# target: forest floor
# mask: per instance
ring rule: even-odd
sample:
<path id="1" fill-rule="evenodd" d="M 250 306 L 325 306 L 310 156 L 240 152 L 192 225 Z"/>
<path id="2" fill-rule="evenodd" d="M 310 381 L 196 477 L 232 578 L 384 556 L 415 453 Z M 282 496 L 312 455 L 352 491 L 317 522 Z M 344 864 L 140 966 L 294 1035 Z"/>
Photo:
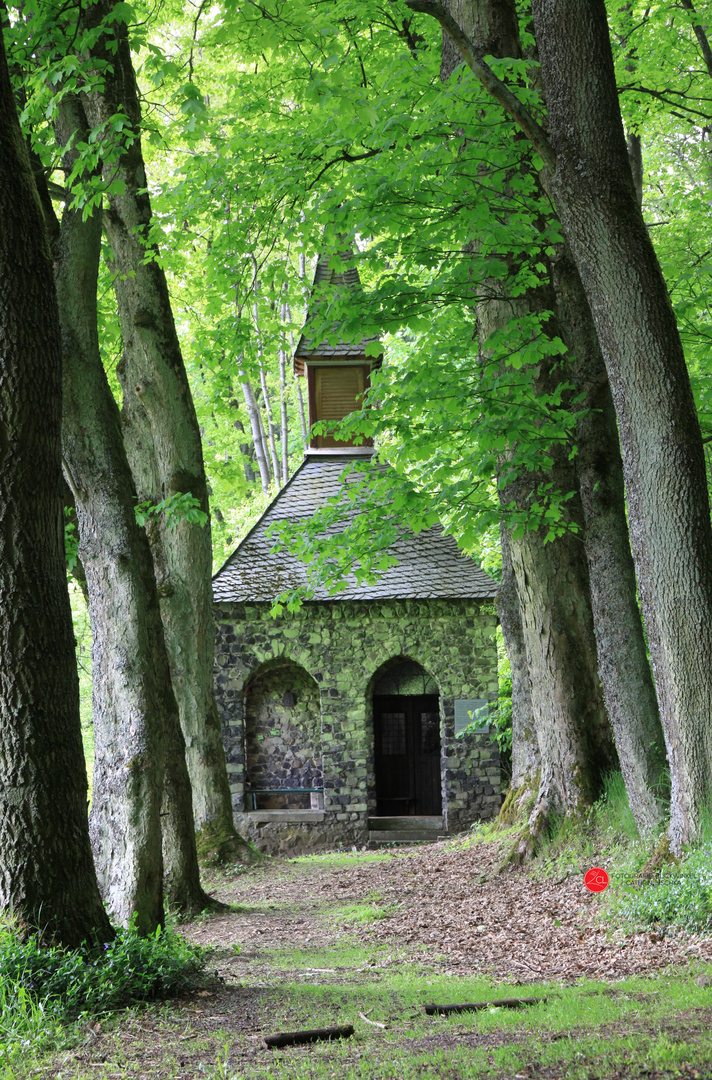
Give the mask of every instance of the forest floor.
<path id="1" fill-rule="evenodd" d="M 255 868 L 211 875 L 204 884 L 231 910 L 182 925 L 182 934 L 214 949 L 209 966 L 213 975 L 189 997 L 125 1012 L 88 1025 L 83 1043 L 15 1070 L 13 1075 L 41 1080 L 197 1080 L 267 1080 L 411 1080 L 483 1078 L 490 1080 L 552 1080 L 556 1078 L 712 1078 L 712 938 L 657 931 L 626 935 L 614 929 L 602 897 L 588 893 L 583 884 L 584 864 L 557 878 L 518 869 L 502 871 L 499 845 L 462 839 L 408 849 L 332 854 L 266 862 Z M 267 1050 L 260 1040 L 269 1033 L 353 1023 L 355 1035 L 343 1041 Z M 423 1004 L 489 1000 L 509 996 L 541 997 L 541 1003 L 518 1010 L 492 1009 L 443 1017 L 424 1015 Z"/>

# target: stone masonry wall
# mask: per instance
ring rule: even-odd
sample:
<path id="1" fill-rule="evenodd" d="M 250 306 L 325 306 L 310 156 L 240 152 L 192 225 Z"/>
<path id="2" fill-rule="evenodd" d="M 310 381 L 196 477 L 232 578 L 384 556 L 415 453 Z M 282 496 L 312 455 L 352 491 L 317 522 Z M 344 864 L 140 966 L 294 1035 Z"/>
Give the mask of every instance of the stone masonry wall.
<path id="1" fill-rule="evenodd" d="M 367 843 L 367 818 L 376 808 L 373 747 L 372 686 L 392 661 L 403 657 L 418 662 L 437 682 L 440 696 L 443 808 L 446 831 L 455 832 L 496 814 L 501 802 L 499 754 L 495 740 L 487 733 L 454 738 L 454 704 L 456 699 L 497 699 L 496 613 L 488 601 L 414 601 L 348 601 L 304 604 L 298 613 L 272 617 L 268 603 L 216 604 L 216 695 L 223 728 L 236 826 L 265 849 L 303 848 Z M 245 703 L 260 685 L 268 689 L 270 668 L 276 673 L 285 661 L 300 666 L 318 688 L 320 700 L 324 798 L 322 812 L 309 814 L 309 821 L 256 822 L 257 815 L 245 814 Z M 276 690 L 283 694 L 282 677 Z"/>

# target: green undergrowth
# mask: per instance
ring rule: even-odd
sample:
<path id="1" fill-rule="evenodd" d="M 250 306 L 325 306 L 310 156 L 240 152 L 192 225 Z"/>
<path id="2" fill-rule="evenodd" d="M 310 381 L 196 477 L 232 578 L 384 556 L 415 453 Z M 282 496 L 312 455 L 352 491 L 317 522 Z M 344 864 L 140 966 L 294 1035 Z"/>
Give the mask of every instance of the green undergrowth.
<path id="1" fill-rule="evenodd" d="M 134 927 L 118 930 L 115 940 L 103 945 L 84 945 L 76 949 L 44 946 L 36 936 L 24 938 L 9 921 L 0 927 L 0 1063 L 6 1064 L 22 1053 L 70 1044 L 77 1038 L 77 1025 L 88 1017 L 96 1018 L 131 1004 L 167 998 L 185 992 L 196 985 L 207 961 L 208 951 L 187 942 L 169 928 L 146 938 L 140 937 Z"/>
<path id="2" fill-rule="evenodd" d="M 289 965 L 300 974 L 313 974 L 314 978 L 296 977 L 265 1005 L 265 1032 L 352 1023 L 356 1033 L 350 1039 L 268 1052 L 248 1062 L 241 1058 L 239 1039 L 227 1038 L 210 1080 L 282 1080 L 456 1080 L 494 1078 L 539 1075 L 585 1080 L 619 1074 L 632 1078 L 659 1071 L 671 1076 L 683 1065 L 712 1066 L 712 1036 L 707 1019 L 712 1001 L 712 990 L 688 973 L 672 977 L 630 978 L 608 985 L 585 979 L 572 986 L 541 982 L 518 987 L 474 975 L 437 974 L 381 946 L 372 957 L 379 966 L 371 971 L 352 957 L 350 979 L 341 965 L 349 958 L 340 950 L 290 950 Z M 426 1016 L 424 1004 L 493 1000 L 489 1009 L 446 1016 Z M 516 1010 L 496 1008 L 496 999 L 517 995 L 540 999 L 536 1005 Z"/>
<path id="3" fill-rule="evenodd" d="M 592 865 L 605 863 L 612 882 L 629 881 L 637 877 L 651 858 L 665 827 L 645 841 L 641 840 L 630 808 L 621 775 L 617 772 L 606 776 L 603 795 L 597 803 L 579 818 L 552 817 L 547 835 L 540 839 L 537 854 L 531 865 L 531 870 L 535 876 L 560 878 L 569 872 L 576 873 L 587 863 Z"/>
<path id="4" fill-rule="evenodd" d="M 640 883 L 633 879 L 619 882 L 616 899 L 612 898 L 613 911 L 630 927 L 644 926 L 679 927 L 689 932 L 709 934 L 712 930 L 712 847 L 706 846 L 690 852 L 677 864 L 662 866 L 651 881 Z"/>
<path id="5" fill-rule="evenodd" d="M 650 839 L 641 840 L 628 802 L 621 774 L 617 772 L 607 775 L 602 798 L 581 819 L 553 818 L 547 835 L 540 840 L 536 856 L 528 866 L 528 873 L 536 878 L 561 879 L 583 873 L 590 866 L 601 866 L 609 873 L 610 886 L 600 898 L 601 915 L 610 924 L 632 931 L 653 926 L 674 928 L 694 933 L 712 932 L 712 814 L 705 817 L 699 842 L 685 850 L 680 859 L 656 858 L 662 849 L 666 823 Z M 516 841 L 520 826 L 495 823 L 477 827 L 465 842 L 497 841 L 505 848 Z"/>

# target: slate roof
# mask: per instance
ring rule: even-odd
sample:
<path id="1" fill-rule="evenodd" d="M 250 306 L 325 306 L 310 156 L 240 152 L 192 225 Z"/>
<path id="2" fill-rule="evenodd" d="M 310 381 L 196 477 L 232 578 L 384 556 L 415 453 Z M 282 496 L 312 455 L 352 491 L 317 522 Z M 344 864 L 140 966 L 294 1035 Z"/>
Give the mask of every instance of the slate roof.
<path id="1" fill-rule="evenodd" d="M 242 602 L 271 601 L 284 590 L 290 590 L 307 584 L 307 568 L 299 559 L 284 550 L 271 554 L 274 541 L 265 536 L 269 526 L 280 520 L 301 520 L 310 518 L 315 511 L 344 488 L 340 476 L 346 464 L 355 460 L 351 454 L 329 456 L 307 455 L 303 463 L 213 579 L 214 602 Z M 440 525 L 416 534 L 404 532 L 390 550 L 399 563 L 387 570 L 374 585 L 358 584 L 351 575 L 346 589 L 332 597 L 323 588 L 316 591 L 312 599 L 319 601 L 458 598 L 467 599 L 494 598 L 498 584 L 470 558 L 462 554 L 452 538 L 444 534 Z M 350 482 L 359 482 L 354 476 Z"/>
<path id="2" fill-rule="evenodd" d="M 374 337 L 364 338 L 359 342 L 345 343 L 341 341 L 331 345 L 328 341 L 318 343 L 306 336 L 306 331 L 311 317 L 307 316 L 307 322 L 301 335 L 294 354 L 295 364 L 300 367 L 297 361 L 313 357 L 342 359 L 364 357 L 367 343 L 378 340 Z M 362 291 L 361 281 L 356 266 L 338 272 L 331 265 L 329 256 L 321 255 L 317 261 L 311 295 L 321 286 L 334 286 L 346 289 L 353 293 Z M 342 260 L 353 259 L 353 251 L 346 251 L 337 256 Z"/>

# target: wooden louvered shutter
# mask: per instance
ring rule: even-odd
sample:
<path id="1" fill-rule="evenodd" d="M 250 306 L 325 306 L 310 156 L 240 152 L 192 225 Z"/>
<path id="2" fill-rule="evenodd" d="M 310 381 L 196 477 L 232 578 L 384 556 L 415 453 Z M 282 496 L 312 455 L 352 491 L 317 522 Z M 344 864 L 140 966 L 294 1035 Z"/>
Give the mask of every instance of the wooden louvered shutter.
<path id="1" fill-rule="evenodd" d="M 363 368 L 359 367 L 344 366 L 339 368 L 327 368 L 317 369 L 317 419 L 338 420 L 359 408 L 361 403 L 360 398 L 364 390 L 364 377 Z"/>
<path id="2" fill-rule="evenodd" d="M 360 408 L 365 387 L 365 369 L 360 366 L 345 366 L 319 368 L 315 370 L 316 403 L 316 420 L 339 420 Z M 332 437 L 319 437 L 319 445 L 324 447 L 344 445 L 348 444 L 335 441 Z"/>

